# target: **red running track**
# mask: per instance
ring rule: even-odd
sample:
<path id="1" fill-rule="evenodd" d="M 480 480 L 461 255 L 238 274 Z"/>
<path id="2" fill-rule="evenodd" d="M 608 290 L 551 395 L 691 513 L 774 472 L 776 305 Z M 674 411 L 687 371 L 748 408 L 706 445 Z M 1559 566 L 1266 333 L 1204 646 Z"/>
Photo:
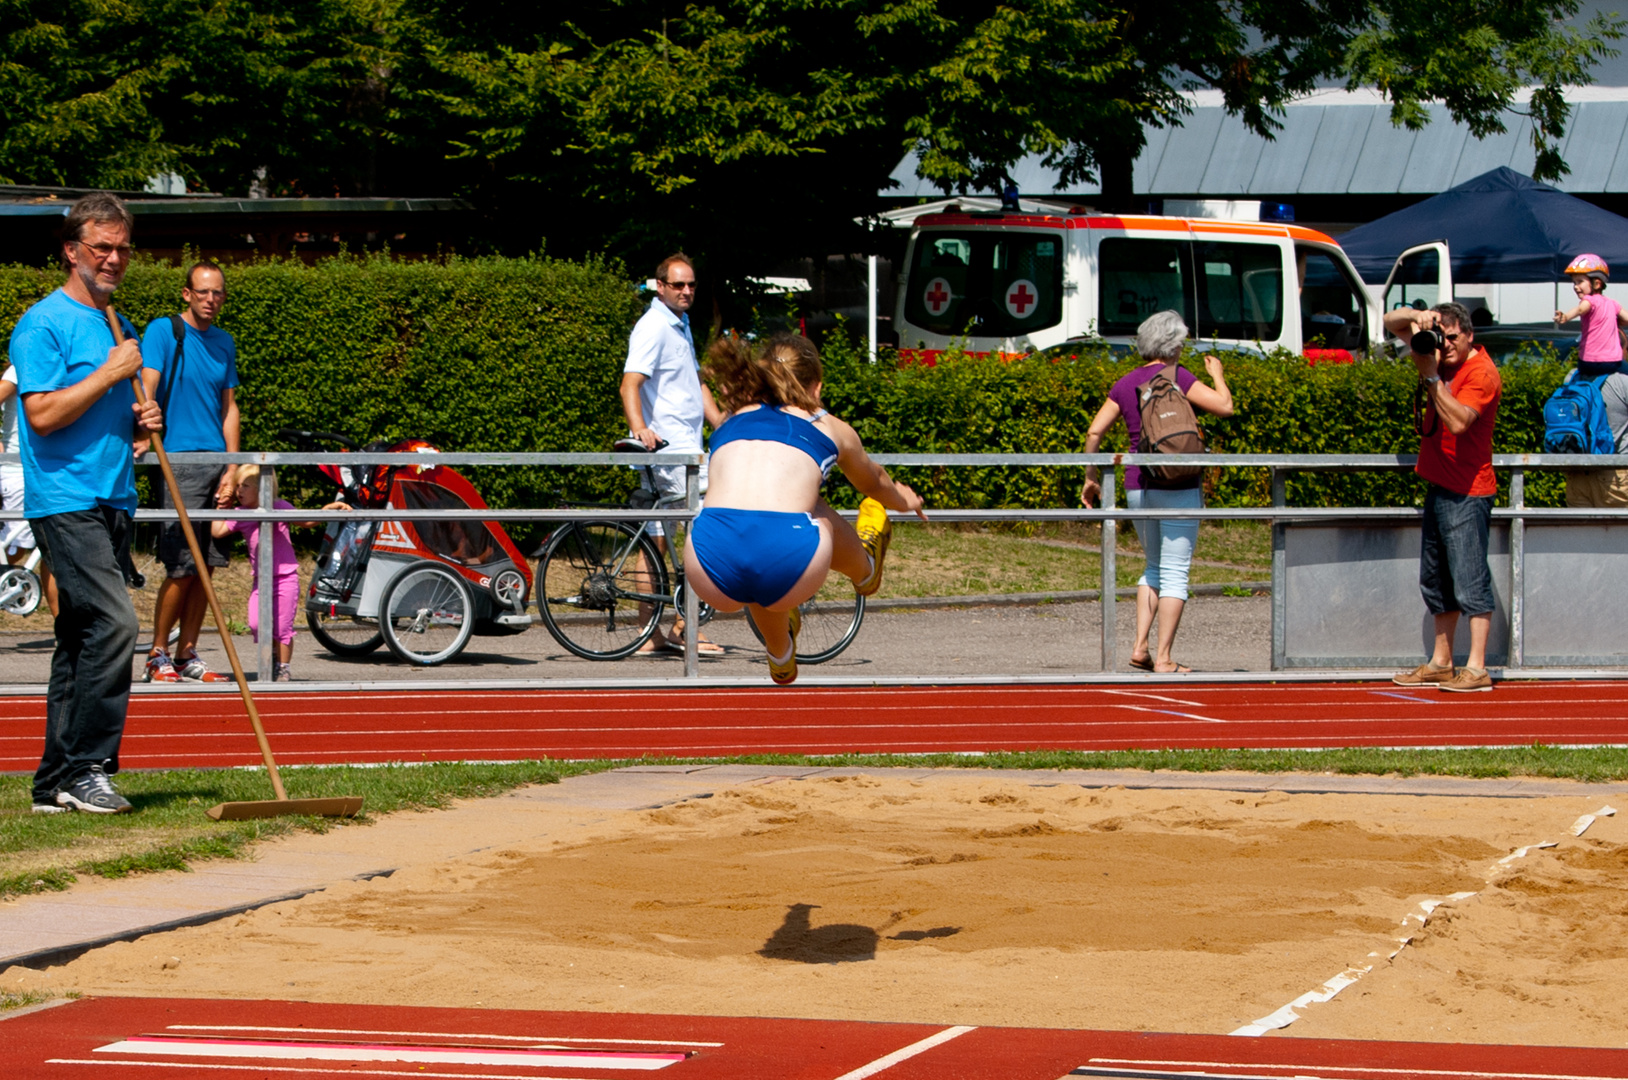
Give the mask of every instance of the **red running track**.
<path id="1" fill-rule="evenodd" d="M 277 693 L 257 698 L 279 764 L 305 764 L 791 754 L 974 752 L 1047 749 L 1300 748 L 1365 746 L 1628 745 L 1628 682 L 1503 682 L 1490 694 L 1454 695 L 1381 683 L 1297 684 L 1162 684 L 1145 688 L 1077 686 L 509 691 L 376 691 Z M 229 694 L 180 693 L 134 695 L 120 762 L 126 768 L 219 767 L 257 764 L 260 758 L 239 698 Z M 0 771 L 28 771 L 36 765 L 43 737 L 44 703 L 40 697 L 0 697 Z"/>
<path id="2" fill-rule="evenodd" d="M 653 1074 L 677 1080 L 942 1080 L 950 1077 L 998 1080 L 1057 1080 L 1065 1076 L 1216 1077 L 1327 1080 L 1583 1080 L 1628 1077 L 1628 1051 L 1613 1049 L 1347 1041 L 747 1018 L 448 1009 L 262 1001 L 114 998 L 81 1000 L 0 1021 L 8 1079 L 73 1080 L 89 1075 L 147 1080 L 185 1077 L 290 1078 L 305 1076 L 528 1077 L 597 1080 Z"/>

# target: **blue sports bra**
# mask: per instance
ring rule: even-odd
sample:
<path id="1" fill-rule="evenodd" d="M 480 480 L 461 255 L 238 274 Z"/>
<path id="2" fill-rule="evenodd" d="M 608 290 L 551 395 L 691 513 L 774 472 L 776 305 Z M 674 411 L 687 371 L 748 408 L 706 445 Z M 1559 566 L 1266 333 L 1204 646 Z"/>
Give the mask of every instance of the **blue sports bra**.
<path id="1" fill-rule="evenodd" d="M 828 476 L 838 457 L 838 446 L 810 421 L 787 413 L 777 406 L 763 405 L 748 411 L 735 413 L 712 434 L 711 453 L 730 442 L 746 440 L 778 442 L 805 451 L 820 467 L 823 478 Z M 815 414 L 816 418 L 826 414 L 823 409 Z"/>

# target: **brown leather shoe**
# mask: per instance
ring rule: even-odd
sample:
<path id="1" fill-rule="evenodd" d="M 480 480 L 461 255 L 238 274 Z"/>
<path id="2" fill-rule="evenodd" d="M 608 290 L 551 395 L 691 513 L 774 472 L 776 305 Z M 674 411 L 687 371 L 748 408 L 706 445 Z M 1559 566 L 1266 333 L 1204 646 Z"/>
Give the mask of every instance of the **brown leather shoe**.
<path id="1" fill-rule="evenodd" d="M 1458 670 L 1452 680 L 1438 684 L 1438 689 L 1447 692 L 1489 692 L 1493 686 L 1489 673 L 1484 669 L 1466 667 Z"/>
<path id="2" fill-rule="evenodd" d="M 1449 683 L 1455 678 L 1456 672 L 1454 666 L 1439 667 L 1427 662 L 1408 672 L 1402 672 L 1393 677 L 1393 683 L 1404 686 L 1437 685 Z"/>

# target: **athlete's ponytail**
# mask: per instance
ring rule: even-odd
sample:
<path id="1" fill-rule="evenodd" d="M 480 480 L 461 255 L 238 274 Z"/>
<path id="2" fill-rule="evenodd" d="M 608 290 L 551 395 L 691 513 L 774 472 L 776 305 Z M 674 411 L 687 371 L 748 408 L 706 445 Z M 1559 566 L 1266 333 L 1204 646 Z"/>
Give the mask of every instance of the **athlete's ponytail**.
<path id="1" fill-rule="evenodd" d="M 822 380 L 823 369 L 817 350 L 807 338 L 796 335 L 778 335 L 760 352 L 743 341 L 732 337 L 721 338 L 709 348 L 703 371 L 712 384 L 720 406 L 728 413 L 752 404 L 789 405 L 812 412 L 820 406 L 811 388 Z"/>

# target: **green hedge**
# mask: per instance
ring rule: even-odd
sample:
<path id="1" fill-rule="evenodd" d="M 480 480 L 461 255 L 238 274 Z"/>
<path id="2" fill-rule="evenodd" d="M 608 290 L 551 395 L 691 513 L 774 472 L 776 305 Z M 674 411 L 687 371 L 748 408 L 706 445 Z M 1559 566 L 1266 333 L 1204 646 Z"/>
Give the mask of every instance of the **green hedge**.
<path id="1" fill-rule="evenodd" d="M 312 265 L 270 259 L 227 268 L 228 301 L 218 322 L 238 343 L 244 448 L 291 449 L 276 436 L 282 426 L 334 431 L 362 442 L 418 437 L 450 451 L 518 451 L 603 450 L 626 429 L 616 395 L 628 334 L 643 307 L 623 274 L 610 265 L 531 258 L 450 259 L 443 263 L 396 261 L 382 256 L 329 258 Z M 481 493 L 494 505 L 545 505 L 558 488 L 597 498 L 627 490 L 633 481 L 626 470 L 469 469 Z M 118 308 L 139 327 L 181 309 L 182 269 L 138 259 L 116 297 Z M 0 346 L 27 306 L 62 283 L 59 271 L 0 266 Z M 284 478 L 285 492 L 319 498 L 314 476 Z"/>
<path id="2" fill-rule="evenodd" d="M 273 259 L 228 268 L 229 299 L 219 323 L 238 339 L 245 447 L 287 449 L 275 434 L 283 426 L 334 430 L 363 442 L 417 436 L 450 451 L 603 451 L 624 429 L 616 391 L 629 330 L 643 306 L 617 267 L 540 258 L 399 262 L 381 257 L 332 257 L 312 266 Z M 826 341 L 826 401 L 876 452 L 1075 452 L 1083 448 L 1086 429 L 1112 383 L 1132 366 L 1104 349 L 1085 349 L 1070 358 L 1002 360 L 949 354 L 934 368 L 868 362 L 856 344 L 839 332 Z M 1240 453 L 1397 453 L 1417 450 L 1411 408 L 1415 372 L 1407 360 L 1310 367 L 1297 355 L 1279 353 L 1227 362 L 1238 413 L 1228 420 L 1204 420 L 1212 449 Z M 978 507 L 1074 506 L 1083 469 L 901 469 L 932 505 Z M 470 469 L 486 499 L 498 506 L 548 506 L 556 489 L 587 498 L 615 497 L 633 484 L 629 470 Z M 1542 403 L 1565 371 L 1553 358 L 1507 365 L 1495 446 L 1502 453 L 1540 450 Z M 1408 473 L 1294 473 L 1288 488 L 1292 505 L 1412 505 L 1422 498 L 1422 485 Z M 139 327 L 179 309 L 180 269 L 141 259 L 131 269 L 117 304 Z M 27 306 L 61 283 L 56 271 L 0 266 L 0 347 Z M 1268 505 L 1270 483 L 1264 470 L 1215 470 L 1208 481 L 1213 506 Z M 1560 503 L 1559 478 L 1534 476 L 1528 496 L 1536 506 Z M 323 495 L 313 475 L 285 477 L 288 493 L 311 501 Z M 1125 450 L 1123 425 L 1114 426 L 1105 448 Z"/>
<path id="3" fill-rule="evenodd" d="M 1072 357 L 1003 359 L 948 353 L 933 367 L 866 362 L 861 349 L 834 336 L 825 348 L 827 406 L 854 425 L 869 448 L 877 452 L 1010 453 L 1063 453 L 1083 451 L 1086 431 L 1113 383 L 1136 364 L 1103 348 L 1084 348 Z M 1238 356 L 1227 359 L 1226 375 L 1237 408 L 1233 418 L 1203 418 L 1209 448 L 1217 452 L 1303 454 L 1414 453 L 1418 447 L 1411 408 L 1417 373 L 1406 359 L 1311 367 L 1303 357 L 1281 351 L 1262 358 Z M 932 505 L 979 507 L 1075 506 L 1084 469 L 987 469 L 941 468 L 898 470 Z M 1567 369 L 1550 358 L 1514 363 L 1502 368 L 1503 392 L 1495 435 L 1496 452 L 1540 452 L 1543 403 Z M 1414 505 L 1422 502 L 1423 486 L 1409 471 L 1349 473 L 1303 472 L 1289 476 L 1290 505 Z M 1213 470 L 1206 480 L 1211 506 L 1270 506 L 1270 480 L 1267 470 Z M 1562 505 L 1563 485 L 1557 476 L 1532 474 L 1527 499 L 1535 505 Z M 1106 451 L 1126 450 L 1124 426 L 1116 423 L 1103 444 Z M 1203 373 L 1202 357 L 1191 353 L 1184 362 L 1194 373 Z"/>

